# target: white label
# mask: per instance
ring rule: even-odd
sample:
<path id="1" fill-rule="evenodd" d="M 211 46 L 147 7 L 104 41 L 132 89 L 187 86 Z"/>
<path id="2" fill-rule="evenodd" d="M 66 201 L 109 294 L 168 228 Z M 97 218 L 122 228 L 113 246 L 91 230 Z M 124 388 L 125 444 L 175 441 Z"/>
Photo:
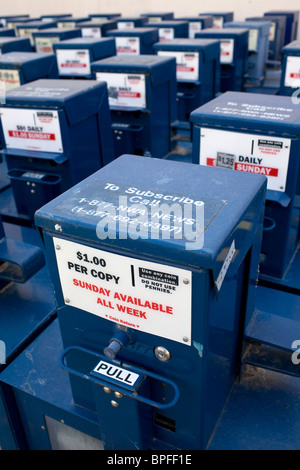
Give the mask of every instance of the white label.
<path id="1" fill-rule="evenodd" d="M 34 39 L 32 34 L 33 32 L 37 32 L 39 30 L 36 28 L 27 28 L 29 29 L 23 28 L 19 28 L 19 36 L 24 37 L 26 37 L 30 39 L 31 46 L 34 46 Z"/>
<path id="2" fill-rule="evenodd" d="M 165 42 L 163 41 L 174 39 L 174 28 L 158 28 L 159 40 L 159 42 Z"/>
<path id="3" fill-rule="evenodd" d="M 61 29 L 70 28 L 76 28 L 76 22 L 58 22 L 57 25 L 57 27 Z"/>
<path id="4" fill-rule="evenodd" d="M 116 380 L 132 387 L 133 387 L 140 377 L 139 375 L 126 369 L 122 368 L 110 363 L 101 360 L 97 366 L 95 367 L 94 372 L 112 379 Z"/>
<path id="5" fill-rule="evenodd" d="M 292 88 L 296 88 L 300 87 L 300 57 L 294 56 L 289 56 L 287 57 L 286 66 L 285 77 L 284 86 L 290 87 Z"/>
<path id="6" fill-rule="evenodd" d="M 90 247 L 63 239 L 53 238 L 54 246 L 59 245 L 61 249 L 55 250 L 61 285 L 64 297 L 70 306 L 83 310 L 120 325 L 185 344 L 191 346 L 191 293 L 192 275 L 191 271 L 119 255 Z"/>
<path id="7" fill-rule="evenodd" d="M 258 30 L 256 29 L 249 29 L 248 44 L 248 51 L 257 51 L 258 43 Z"/>
<path id="8" fill-rule="evenodd" d="M 192 21 L 194 22 L 189 22 L 189 38 L 195 38 L 195 34 L 200 31 L 201 31 L 202 27 L 202 23 L 200 22 L 196 22 Z"/>
<path id="9" fill-rule="evenodd" d="M 1 108 L 1 119 L 6 146 L 10 148 L 39 151 L 62 153 L 63 149 L 61 135 L 59 120 L 57 111 L 47 110 L 41 110 Z"/>
<path id="10" fill-rule="evenodd" d="M 158 55 L 162 56 L 175 57 L 176 59 L 176 76 L 177 80 L 194 81 L 199 79 L 199 53 L 193 52 L 187 52 L 165 51 L 158 51 Z"/>
<path id="11" fill-rule="evenodd" d="M 135 55 L 139 55 L 140 53 L 140 41 L 139 37 L 115 37 L 117 55 L 128 55 L 126 54 Z"/>
<path id="12" fill-rule="evenodd" d="M 109 103 L 110 107 L 125 107 L 138 108 L 142 109 L 146 108 L 146 94 L 145 75 L 139 74 L 107 73 L 98 72 L 95 78 L 99 81 L 103 81 L 107 82 L 109 98 Z"/>
<path id="13" fill-rule="evenodd" d="M 53 44 L 58 42 L 60 41 L 59 37 L 36 37 L 35 39 L 36 51 L 40 53 L 53 53 Z"/>
<path id="14" fill-rule="evenodd" d="M 5 91 L 8 92 L 8 91 L 20 86 L 21 85 L 20 80 L 20 75 L 18 70 L 16 70 L 10 69 L 12 70 L 4 69 L 0 69 L 0 81 L 4 82 L 5 86 Z"/>
<path id="15" fill-rule="evenodd" d="M 229 64 L 233 62 L 234 52 L 234 39 L 222 39 L 220 45 L 220 62 L 223 64 Z"/>
<path id="16" fill-rule="evenodd" d="M 124 29 L 129 28 L 131 29 L 135 27 L 134 22 L 130 21 L 121 21 L 117 22 L 117 28 L 120 29 Z"/>
<path id="17" fill-rule="evenodd" d="M 269 41 L 274 41 L 275 39 L 276 28 L 276 24 L 275 22 L 271 22 L 270 28 L 269 31 Z"/>
<path id="18" fill-rule="evenodd" d="M 223 17 L 214 17 L 213 20 L 213 28 L 218 29 L 224 28 L 223 27 L 224 20 Z"/>
<path id="19" fill-rule="evenodd" d="M 82 36 L 82 37 L 87 38 L 100 38 L 102 37 L 101 32 L 101 28 L 97 27 L 91 27 L 87 28 L 81 28 Z"/>
<path id="20" fill-rule="evenodd" d="M 226 257 L 220 272 L 215 283 L 218 290 L 219 292 L 220 290 L 231 262 L 233 258 L 236 251 L 235 246 L 235 241 L 233 241 Z"/>
<path id="21" fill-rule="evenodd" d="M 70 75 L 83 76 L 87 75 L 91 73 L 90 64 L 90 58 L 88 49 L 80 49 L 76 50 L 66 49 L 57 49 L 56 52 L 58 67 L 60 75 Z"/>
<path id="22" fill-rule="evenodd" d="M 221 167 L 256 174 L 262 174 L 268 178 L 267 189 L 285 192 L 289 160 L 291 143 L 290 139 L 261 135 L 255 135 L 211 129 L 201 128 L 200 165 Z"/>

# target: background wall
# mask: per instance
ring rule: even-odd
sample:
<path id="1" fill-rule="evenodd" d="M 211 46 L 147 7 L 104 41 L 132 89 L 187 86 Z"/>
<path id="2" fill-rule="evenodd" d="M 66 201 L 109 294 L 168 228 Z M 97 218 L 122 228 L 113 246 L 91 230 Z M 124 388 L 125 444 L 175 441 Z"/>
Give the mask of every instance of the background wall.
<path id="1" fill-rule="evenodd" d="M 199 2 L 190 0 L 145 0 L 141 1 L 135 0 L 61 0 L 51 0 L 47 2 L 43 0 L 0 0 L 0 15 L 28 14 L 32 17 L 38 17 L 44 14 L 71 13 L 75 16 L 84 16 L 90 13 L 122 13 L 122 16 L 138 16 L 142 13 L 161 11 L 174 11 L 175 17 L 186 16 L 192 16 L 209 11 L 234 11 L 236 20 L 242 20 L 248 16 L 261 16 L 265 11 L 277 9 L 300 10 L 300 5 L 299 0 L 289 0 L 285 3 L 280 0 L 244 0 L 240 1 L 236 0 L 215 0 Z"/>

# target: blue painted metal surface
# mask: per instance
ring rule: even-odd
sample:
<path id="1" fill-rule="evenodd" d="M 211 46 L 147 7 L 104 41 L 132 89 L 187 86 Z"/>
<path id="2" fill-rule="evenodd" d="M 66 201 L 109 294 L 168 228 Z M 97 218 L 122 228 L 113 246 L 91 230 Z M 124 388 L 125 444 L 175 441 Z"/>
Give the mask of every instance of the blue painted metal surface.
<path id="1" fill-rule="evenodd" d="M 132 325 L 125 330 L 134 339 L 118 353 L 117 359 L 130 370 L 132 366 L 154 373 L 175 383 L 180 391 L 178 402 L 167 410 L 158 410 L 142 403 L 137 411 L 135 401 L 131 402 L 130 409 L 135 419 L 145 414 L 144 433 L 140 430 L 136 435 L 140 448 L 145 448 L 145 436 L 155 447 L 155 438 L 171 446 L 186 449 L 205 448 L 234 381 L 239 362 L 243 325 L 251 319 L 254 309 L 254 292 L 260 248 L 266 181 L 265 177 L 254 178 L 250 175 L 161 160 L 124 155 L 37 212 L 36 225 L 42 228 L 58 305 L 58 315 L 64 348 L 82 347 L 100 355 L 114 335 L 119 320 L 102 318 L 73 305 L 72 301 L 65 303 L 57 267 L 55 252 L 66 240 L 80 242 L 83 251 L 91 247 L 103 250 L 106 255 L 120 255 L 142 265 L 147 262 L 162 263 L 166 273 L 174 267 L 187 269 L 192 272 L 192 325 L 190 346 L 160 335 L 159 329 L 151 334 Z M 135 240 L 123 236 L 100 241 L 96 233 L 97 219 L 87 210 L 95 200 L 118 205 L 118 196 L 127 194 L 127 190 L 133 187 L 144 191 L 180 198 L 186 196 L 191 200 L 203 200 L 207 204 L 205 214 L 205 239 L 202 248 L 190 251 L 185 249 L 185 240 L 142 237 Z M 112 406 L 105 406 L 108 399 L 100 386 L 93 400 L 93 387 L 86 378 L 70 377 L 74 402 L 102 416 L 99 424 L 103 436 L 109 436 L 103 445 L 111 449 L 122 448 L 129 418 L 125 408 L 120 408 L 121 418 L 113 440 L 110 427 L 113 419 L 119 419 Z M 95 366 L 95 357 L 83 358 L 81 351 L 73 351 L 67 367 L 80 371 L 86 376 Z M 215 284 L 234 239 L 236 252 L 219 291 Z M 171 360 L 161 363 L 153 353 L 156 345 L 163 345 L 171 354 Z M 161 388 L 151 380 L 151 400 L 156 401 L 161 395 Z M 117 185 L 118 191 L 104 190 L 107 180 Z M 198 403 L 191 412 L 189 403 Z M 63 231 L 54 230 L 59 225 Z M 55 248 L 52 237 L 56 237 Z M 166 385 L 166 393 L 171 393 Z M 166 394 L 166 404 L 170 400 Z M 186 178 L 190 183 L 187 189 Z"/>
<path id="2" fill-rule="evenodd" d="M 56 54 L 60 78 L 67 77 L 92 78 L 91 64 L 96 61 L 112 56 L 116 55 L 116 50 L 115 41 L 111 38 L 102 38 L 98 39 L 94 38 L 85 38 L 80 37 L 72 39 L 66 40 L 53 44 L 53 49 Z M 85 56 L 83 64 L 82 57 Z"/>
<path id="3" fill-rule="evenodd" d="M 170 126 L 177 119 L 176 88 L 176 63 L 175 58 L 169 58 L 146 55 L 138 55 L 136 56 L 116 56 L 93 63 L 92 67 L 93 77 L 102 80 L 107 80 L 112 123 L 114 132 L 115 154 L 117 158 L 126 151 L 133 154 L 151 156 L 161 158 L 165 156 L 171 151 L 172 147 Z M 122 89 L 126 81 L 126 90 Z"/>
<path id="4" fill-rule="evenodd" d="M 247 21 L 236 22 L 229 22 L 224 25 L 224 28 L 249 28 L 248 45 L 248 60 L 247 79 L 246 83 L 257 86 L 263 83 L 265 75 L 265 69 L 269 51 L 269 37 L 270 23 L 267 21 L 263 22 Z"/>
<path id="5" fill-rule="evenodd" d="M 99 22 L 111 20 L 114 20 L 122 16 L 121 13 L 104 13 L 102 14 L 90 14 L 89 17 L 93 21 L 97 22 L 99 19 Z"/>
<path id="6" fill-rule="evenodd" d="M 189 121 L 190 113 L 195 109 L 217 96 L 220 91 L 220 41 L 204 39 L 175 39 L 155 44 L 153 48 L 157 55 L 162 56 L 175 56 L 176 62 L 178 117 L 179 121 Z"/>
<path id="7" fill-rule="evenodd" d="M 13 247 L 12 251 L 7 251 L 5 258 L 1 255 L 1 268 L 0 295 L 1 303 L 0 326 L 0 334 L 1 346 L 5 344 L 5 361 L 1 353 L 0 372 L 4 371 L 24 349 L 56 316 L 56 309 L 55 300 L 48 272 L 43 253 L 43 246 L 37 230 L 4 223 L 2 233 L 1 247 L 5 242 L 7 247 Z M 18 410 L 13 396 L 10 390 L 1 385 L 0 390 L 0 445 L 2 449 L 16 450 L 25 447 L 25 438 L 20 424 Z M 15 265 L 19 266 L 17 273 L 22 272 L 23 276 L 15 276 Z"/>
<path id="8" fill-rule="evenodd" d="M 8 90 L 33 81 L 44 78 L 47 79 L 53 79 L 58 78 L 58 72 L 55 54 L 43 54 L 31 52 L 14 52 L 12 53 L 8 53 L 0 57 L 0 62 L 1 78 L 7 85 Z M 18 77 L 9 73 L 9 71 L 17 71 Z"/>
<path id="9" fill-rule="evenodd" d="M 30 113 L 32 108 L 39 118 L 41 127 L 34 127 L 32 146 L 29 139 L 24 139 L 23 145 L 19 143 L 21 136 L 16 126 L 14 135 L 16 140 L 8 147 L 6 145 L 9 133 L 4 134 L 2 129 L 3 154 L 5 157 L 8 169 L 8 175 L 11 181 L 16 205 L 20 215 L 31 221 L 35 210 L 51 199 L 109 162 L 114 158 L 111 125 L 106 84 L 94 81 L 76 80 L 38 80 L 7 93 L 6 103 L 1 105 L 2 113 L 15 110 L 15 118 L 18 119 L 18 110 L 23 113 L 28 111 L 28 119 L 32 120 Z M 50 147 L 48 152 L 44 148 L 39 150 L 39 136 L 43 138 L 48 120 L 52 125 L 56 115 L 59 122 L 53 134 L 52 141 L 56 145 L 55 149 Z M 33 124 L 26 121 L 24 128 L 30 138 Z M 57 143 L 60 135 L 62 143 L 62 149 L 57 149 Z M 82 156 L 82 149 L 89 149 L 83 160 Z"/>
<path id="10" fill-rule="evenodd" d="M 143 25 L 147 22 L 147 18 L 145 17 L 139 16 L 141 17 L 121 17 L 117 19 L 117 27 L 120 28 L 132 28 L 143 27 Z"/>
<path id="11" fill-rule="evenodd" d="M 153 27 L 153 29 L 141 27 L 134 27 L 136 28 L 118 29 L 113 29 L 107 32 L 107 37 L 111 37 L 115 38 L 116 42 L 116 49 L 117 55 L 124 54 L 136 55 L 141 54 L 153 54 L 153 46 L 158 40 L 158 29 Z M 128 44 L 124 43 L 124 38 L 127 38 L 127 43 Z"/>
<path id="12" fill-rule="evenodd" d="M 44 53 L 53 53 L 53 43 L 78 37 L 81 37 L 81 30 L 77 29 L 75 24 L 74 28 L 50 28 L 45 30 L 41 30 L 33 33 L 33 36 L 35 44 L 35 48 L 37 52 Z"/>
<path id="13" fill-rule="evenodd" d="M 245 76 L 247 72 L 248 54 L 248 29 L 223 28 L 219 29 L 209 28 L 195 34 L 195 38 L 210 39 L 217 39 L 222 42 L 220 46 L 221 48 L 220 60 L 221 66 L 221 82 L 220 87 L 222 93 L 229 90 L 238 91 L 243 91 L 244 88 Z"/>
<path id="14" fill-rule="evenodd" d="M 298 174 L 299 170 L 299 147 L 300 111 L 299 106 L 293 104 L 289 98 L 259 94 L 229 92 L 202 106 L 191 114 L 191 119 L 194 127 L 193 138 L 193 162 L 199 164 L 200 159 L 200 145 L 206 145 L 202 135 L 208 129 L 214 130 L 213 134 L 216 143 L 208 156 L 203 154 L 202 164 L 216 165 L 217 152 L 224 152 L 236 159 L 231 168 L 253 172 L 266 173 L 264 168 L 274 168 L 271 173 L 274 177 L 269 177 L 260 269 L 260 275 L 275 279 L 280 282 L 288 269 L 297 249 L 299 238 L 299 209 L 296 204 Z M 280 167 L 283 157 L 277 160 L 278 166 L 268 160 L 268 154 L 275 156 L 279 153 L 273 149 L 278 145 L 278 149 L 287 149 L 288 157 L 284 167 Z M 238 148 L 235 144 L 235 136 L 237 140 L 242 133 L 248 139 L 246 148 L 240 141 Z M 277 185 L 276 181 L 280 175 L 284 175 L 282 186 Z M 220 130 L 225 132 L 220 139 Z M 260 154 L 263 160 L 257 160 Z M 283 142 L 283 138 L 290 139 Z"/>

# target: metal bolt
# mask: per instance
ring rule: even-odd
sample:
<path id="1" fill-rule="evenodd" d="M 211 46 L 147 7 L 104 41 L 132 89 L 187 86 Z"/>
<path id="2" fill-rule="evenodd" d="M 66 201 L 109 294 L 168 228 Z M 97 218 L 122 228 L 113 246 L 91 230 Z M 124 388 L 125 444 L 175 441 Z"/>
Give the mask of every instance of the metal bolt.
<path id="1" fill-rule="evenodd" d="M 104 386 L 103 389 L 105 393 L 110 394 L 111 393 L 111 389 L 108 387 Z"/>
<path id="2" fill-rule="evenodd" d="M 120 405 L 115 401 L 113 400 L 112 399 L 111 404 L 112 406 L 116 408 L 117 407 Z"/>
<path id="3" fill-rule="evenodd" d="M 120 392 L 116 391 L 114 394 L 116 397 L 117 398 L 121 399 L 123 396 Z"/>
<path id="4" fill-rule="evenodd" d="M 65 301 L 65 303 L 70 303 L 70 299 L 66 298 Z"/>
<path id="5" fill-rule="evenodd" d="M 60 250 L 62 248 L 58 245 L 57 244 L 55 248 L 57 249 L 55 250 Z"/>
<path id="6" fill-rule="evenodd" d="M 157 359 L 158 359 L 163 362 L 166 362 L 170 360 L 171 358 L 171 353 L 165 348 L 161 346 L 156 346 L 154 349 L 154 353 Z"/>
<path id="7" fill-rule="evenodd" d="M 187 279 L 183 279 L 183 283 L 186 285 L 188 285 L 190 281 Z"/>
<path id="8" fill-rule="evenodd" d="M 189 340 L 189 338 L 187 337 L 183 337 L 183 341 L 186 342 L 190 341 Z"/>

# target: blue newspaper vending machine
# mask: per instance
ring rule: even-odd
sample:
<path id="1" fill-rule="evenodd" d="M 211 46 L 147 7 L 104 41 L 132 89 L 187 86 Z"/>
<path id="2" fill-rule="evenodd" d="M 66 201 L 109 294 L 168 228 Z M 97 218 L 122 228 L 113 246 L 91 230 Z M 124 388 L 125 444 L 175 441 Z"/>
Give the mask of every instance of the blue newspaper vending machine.
<path id="1" fill-rule="evenodd" d="M 77 28 L 81 31 L 81 36 L 84 38 L 94 38 L 98 39 L 104 37 L 106 37 L 108 32 L 111 30 L 117 29 L 117 22 L 115 18 L 114 20 L 110 20 L 101 22 L 97 22 L 93 21 L 90 20 L 86 22 L 82 22 L 77 24 Z"/>
<path id="2" fill-rule="evenodd" d="M 117 55 L 125 55 L 123 54 L 138 55 L 153 54 L 153 45 L 159 40 L 158 33 L 158 29 L 154 27 L 152 28 L 137 27 L 133 28 L 119 29 L 114 29 L 107 32 L 107 37 L 111 37 L 115 39 L 116 45 L 116 51 Z"/>
<path id="3" fill-rule="evenodd" d="M 261 22 L 270 21 L 269 38 L 269 44 L 268 61 L 269 63 L 281 61 L 281 51 L 284 45 L 285 32 L 286 26 L 286 18 L 283 16 L 277 16 L 273 16 L 251 17 L 246 18 L 245 20 L 250 22 L 255 21 L 263 21 Z"/>
<path id="4" fill-rule="evenodd" d="M 167 57 L 175 57 L 176 61 L 177 92 L 178 116 L 179 121 L 189 122 L 190 113 L 199 106 L 214 98 L 220 91 L 220 42 L 216 40 L 204 39 L 175 39 L 164 42 L 160 42 L 154 45 L 154 50 L 158 56 Z"/>
<path id="5" fill-rule="evenodd" d="M 60 28 L 50 28 L 48 29 L 39 31 L 33 33 L 34 42 L 35 44 L 35 48 L 36 52 L 43 53 L 52 53 L 54 52 L 53 48 L 53 44 L 62 41 L 75 38 L 77 37 L 81 37 L 81 33 L 79 29 L 73 28 L 74 29 Z"/>
<path id="6" fill-rule="evenodd" d="M 268 17 L 271 16 L 282 16 L 286 18 L 286 25 L 285 32 L 284 45 L 289 43 L 292 41 L 297 39 L 298 32 L 299 16 L 299 11 L 272 10 L 264 13 L 264 16 Z"/>
<path id="7" fill-rule="evenodd" d="M 5 83 L 6 91 L 13 89 L 27 83 L 40 79 L 54 79 L 58 78 L 58 72 L 56 58 L 54 54 L 43 54 L 32 52 L 12 52 L 0 56 L 0 79 Z"/>
<path id="8" fill-rule="evenodd" d="M 297 184 L 299 177 L 299 151 L 300 109 L 298 105 L 292 103 L 290 97 L 264 95 L 260 94 L 228 92 L 194 111 L 191 115 L 193 126 L 193 162 L 205 166 L 221 167 L 226 169 L 265 175 L 268 179 L 265 216 L 259 278 L 266 283 L 300 293 L 299 242 L 300 209 L 296 202 L 298 193 Z"/>
<path id="9" fill-rule="evenodd" d="M 208 39 L 216 39 L 220 41 L 220 53 L 221 75 L 221 82 L 220 87 L 222 93 L 229 90 L 238 91 L 243 91 L 248 67 L 248 29 L 226 28 L 219 29 L 209 28 L 195 34 L 195 38 Z"/>
<path id="10" fill-rule="evenodd" d="M 224 24 L 227 22 L 231 22 L 234 21 L 234 13 L 232 12 L 206 12 L 204 13 L 199 14 L 202 15 L 209 15 L 213 16 L 213 27 L 216 29 L 220 29 L 224 28 Z"/>
<path id="11" fill-rule="evenodd" d="M 117 28 L 120 29 L 124 29 L 132 28 L 143 27 L 146 22 L 147 22 L 147 18 L 145 17 L 140 16 L 138 17 L 123 17 L 117 18 Z"/>
<path id="12" fill-rule="evenodd" d="M 163 158 L 172 150 L 172 136 L 171 125 L 177 118 L 176 101 L 176 61 L 174 57 L 169 58 L 152 55 L 121 56 L 119 55 L 96 62 L 92 64 L 93 78 L 107 83 L 114 139 L 116 157 L 120 156 L 126 148 L 131 154 Z"/>
<path id="13" fill-rule="evenodd" d="M 114 157 L 110 114 L 108 104 L 107 87 L 105 83 L 83 80 L 50 80 L 44 79 L 35 81 L 12 90 L 6 94 L 6 102 L 1 104 L 1 139 L 3 146 L 1 153 L 5 159 L 11 184 L 6 196 L 1 194 L 1 213 L 8 218 L 13 217 L 28 221 L 32 221 L 35 210 L 88 175 L 110 162 Z"/>
<path id="14" fill-rule="evenodd" d="M 190 38 L 194 38 L 196 33 L 202 30 L 203 29 L 205 29 L 213 27 L 213 16 L 205 15 L 200 16 L 199 14 L 199 16 L 191 17 L 183 17 L 177 18 L 174 20 L 179 21 L 188 21 L 189 25 L 189 30 L 188 37 Z"/>
<path id="15" fill-rule="evenodd" d="M 65 78 L 75 77 L 92 79 L 91 64 L 96 61 L 108 57 L 116 55 L 116 49 L 115 40 L 112 38 L 102 38 L 98 39 L 94 38 L 85 38 L 79 37 L 52 44 L 56 55 L 59 74 L 60 77 Z"/>
<path id="16" fill-rule="evenodd" d="M 158 23 L 162 21 L 166 21 L 173 20 L 174 18 L 174 13 L 172 12 L 152 12 L 148 13 L 144 13 L 139 16 L 146 17 L 148 23 Z"/>

